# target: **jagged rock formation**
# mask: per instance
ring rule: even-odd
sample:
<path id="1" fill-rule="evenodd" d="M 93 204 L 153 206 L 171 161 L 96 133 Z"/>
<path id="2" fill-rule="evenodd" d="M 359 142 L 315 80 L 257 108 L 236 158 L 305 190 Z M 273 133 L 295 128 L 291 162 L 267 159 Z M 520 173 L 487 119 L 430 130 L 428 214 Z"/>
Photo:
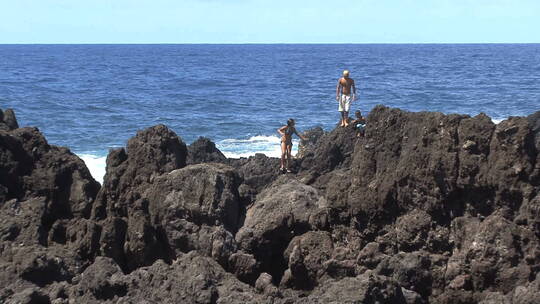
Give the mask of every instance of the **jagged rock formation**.
<path id="1" fill-rule="evenodd" d="M 38 302 L 49 297 L 41 288 L 53 285 L 57 282 L 68 282 L 84 268 L 91 264 L 92 246 L 98 242 L 95 238 L 96 226 L 90 218 L 91 206 L 99 189 L 99 185 L 91 176 L 83 161 L 73 154 L 68 149 L 49 145 L 37 128 L 19 128 L 12 111 L 6 110 L 0 124 L 0 302 L 12 297 L 14 302 L 25 302 L 21 299 Z"/>
<path id="2" fill-rule="evenodd" d="M 16 129 L 19 127 L 15 115 L 14 111 L 11 109 L 6 109 L 6 111 L 5 112 L 0 109 L 0 130 L 8 131 Z"/>
<path id="3" fill-rule="evenodd" d="M 226 158 L 220 150 L 216 148 L 215 144 L 207 138 L 203 137 L 200 137 L 195 141 L 188 147 L 187 164 L 193 164 L 205 162 L 226 162 Z"/>
<path id="4" fill-rule="evenodd" d="M 540 303 L 540 112 L 526 117 L 513 117 L 496 125 L 486 116 L 446 115 L 439 113 L 414 113 L 378 106 L 368 116 L 365 137 L 357 138 L 351 128 L 339 128 L 327 133 L 319 129 L 312 130 L 295 163 L 296 174 L 278 175 L 279 160 L 258 155 L 245 159 L 226 159 L 210 140 L 201 138 L 189 146 L 163 124 L 138 132 L 124 148 L 111 151 L 107 160 L 107 171 L 102 187 L 93 180 L 83 162 L 65 148 L 50 146 L 36 128 L 19 128 L 12 110 L 0 113 L 0 302 L 14 303 Z"/>

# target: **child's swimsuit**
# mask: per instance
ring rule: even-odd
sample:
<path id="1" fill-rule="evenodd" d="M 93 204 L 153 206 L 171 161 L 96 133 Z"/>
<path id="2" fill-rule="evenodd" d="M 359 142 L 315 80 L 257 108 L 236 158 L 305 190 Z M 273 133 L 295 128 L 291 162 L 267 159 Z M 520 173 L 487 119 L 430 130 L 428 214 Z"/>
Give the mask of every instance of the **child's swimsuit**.
<path id="1" fill-rule="evenodd" d="M 286 143 L 286 145 L 292 145 L 292 136 L 294 133 L 294 128 L 288 127 L 287 128 L 284 133 L 285 133 L 285 135 L 282 139 L 282 142 Z"/>

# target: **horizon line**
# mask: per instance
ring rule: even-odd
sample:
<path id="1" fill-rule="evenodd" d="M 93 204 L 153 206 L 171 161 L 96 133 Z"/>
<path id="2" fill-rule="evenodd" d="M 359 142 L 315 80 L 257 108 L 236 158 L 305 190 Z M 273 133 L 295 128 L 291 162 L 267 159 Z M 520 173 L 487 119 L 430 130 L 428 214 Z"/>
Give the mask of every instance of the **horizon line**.
<path id="1" fill-rule="evenodd" d="M 118 43 L 106 42 L 87 43 L 83 42 L 67 43 L 62 42 L 58 43 L 53 42 L 51 43 L 0 43 L 0 45 L 484 45 L 488 44 L 493 45 L 518 45 L 516 44 L 527 45 L 540 44 L 540 42 L 351 42 L 274 42 L 224 42 L 220 43 L 214 42 L 159 42 L 155 43 L 135 42 L 116 42 Z"/>

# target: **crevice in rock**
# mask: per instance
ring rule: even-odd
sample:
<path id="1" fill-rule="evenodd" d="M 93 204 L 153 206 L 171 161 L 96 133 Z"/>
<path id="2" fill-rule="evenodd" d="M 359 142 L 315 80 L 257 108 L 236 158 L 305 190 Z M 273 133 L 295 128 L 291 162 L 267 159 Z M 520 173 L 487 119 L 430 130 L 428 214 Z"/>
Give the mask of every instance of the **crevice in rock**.
<path id="1" fill-rule="evenodd" d="M 41 224 L 39 228 L 39 243 L 44 246 L 48 246 L 48 238 L 50 231 L 55 223 L 57 221 L 61 219 L 70 219 L 74 217 L 71 209 L 69 197 L 70 197 L 70 187 L 73 181 L 73 179 L 69 171 L 62 172 L 56 177 L 55 182 L 56 185 L 63 185 L 58 191 L 54 191 L 52 194 L 44 193 L 47 198 L 46 209 L 41 219 Z M 89 209 L 92 204 L 88 204 Z"/>
<path id="2" fill-rule="evenodd" d="M 157 241 L 160 246 L 159 251 L 162 253 L 158 255 L 160 255 L 164 262 L 170 265 L 175 258 L 176 257 L 174 251 L 171 247 L 165 229 L 160 226 L 155 229 L 155 234 Z"/>
<path id="3" fill-rule="evenodd" d="M 284 274 L 288 267 L 288 263 L 283 257 L 283 253 L 287 247 L 285 245 L 283 248 L 277 249 L 273 252 L 267 257 L 266 261 L 261 262 L 261 273 L 264 272 L 268 273 L 272 276 L 274 285 L 279 285 L 280 282 Z"/>
<path id="4" fill-rule="evenodd" d="M 239 202 L 239 208 L 238 221 L 236 229 L 234 230 L 233 234 L 236 238 L 236 233 L 243 227 L 245 222 L 247 210 L 249 207 L 253 202 L 245 200 L 240 199 Z"/>
<path id="5" fill-rule="evenodd" d="M 288 267 L 288 261 L 286 261 L 284 257 L 284 253 L 291 239 L 290 237 L 283 237 L 273 238 L 272 236 L 270 243 L 264 245 L 259 247 L 256 251 L 252 253 L 257 261 L 260 263 L 260 269 L 259 273 L 265 272 L 270 274 L 273 279 L 273 283 L 278 286 L 285 272 Z M 288 231 L 283 231 L 287 234 L 288 234 Z"/>
<path id="6" fill-rule="evenodd" d="M 29 298 L 29 301 L 25 304 L 51 304 L 51 302 L 49 296 L 39 293 L 32 293 Z"/>
<path id="7" fill-rule="evenodd" d="M 485 186 L 487 187 L 474 187 L 465 189 L 461 188 L 456 189 L 450 192 L 445 200 L 441 204 L 442 208 L 435 211 L 432 215 L 436 222 L 443 226 L 449 226 L 452 219 L 462 216 L 467 213 L 475 217 L 480 216 L 487 217 L 493 212 L 495 207 L 494 205 L 496 193 L 494 188 Z"/>
<path id="8" fill-rule="evenodd" d="M 56 218 L 72 218 L 73 216 L 70 203 L 70 189 L 73 182 L 73 178 L 70 172 L 66 171 L 58 175 L 55 181 L 55 185 L 61 185 L 61 188 L 57 191 L 54 192 L 51 198 L 52 203 L 51 203 L 49 211 L 54 213 L 56 216 Z M 91 204 L 88 204 L 88 208 L 90 208 Z"/>
<path id="9" fill-rule="evenodd" d="M 66 244 L 67 240 L 66 232 L 67 234 L 66 227 L 62 224 L 58 224 L 60 225 L 55 225 L 52 227 L 51 240 L 56 243 L 61 244 Z"/>
<path id="10" fill-rule="evenodd" d="M 523 202 L 523 197 L 522 192 L 518 191 L 508 190 L 504 190 L 499 193 L 500 199 L 504 204 L 503 206 L 495 206 L 493 207 L 500 208 L 501 208 L 506 212 L 513 217 L 513 216 L 515 212 L 519 212 L 519 210 Z"/>
<path id="11" fill-rule="evenodd" d="M 71 281 L 71 276 L 66 270 L 61 260 L 46 258 L 48 257 L 40 257 L 35 260 L 33 266 L 21 272 L 21 278 L 28 281 L 33 283 L 40 287 L 46 286 L 54 282 Z"/>
<path id="12" fill-rule="evenodd" d="M 524 146 L 525 151 L 529 157 L 529 160 L 531 163 L 532 172 L 521 172 L 520 177 L 524 182 L 530 182 L 534 186 L 538 186 L 540 183 L 540 179 L 536 175 L 531 180 L 530 175 L 535 173 L 534 171 L 537 165 L 538 154 L 539 152 L 536 147 L 535 142 L 535 135 L 532 131 L 525 137 Z"/>
<path id="13" fill-rule="evenodd" d="M 128 269 L 124 247 L 128 226 L 124 219 L 118 218 L 113 218 L 111 223 L 109 223 L 108 227 L 102 222 L 100 237 L 101 242 L 99 251 L 97 251 L 99 256 L 106 256 L 112 258 L 115 262 L 121 269 L 123 273 L 127 273 Z"/>
<path id="14" fill-rule="evenodd" d="M 113 297 L 124 297 L 127 293 L 127 286 L 123 284 L 115 284 L 111 285 L 111 284 L 107 282 L 97 290 L 93 291 L 94 295 L 97 300 L 104 300 L 102 301 L 111 300 L 115 298 Z"/>

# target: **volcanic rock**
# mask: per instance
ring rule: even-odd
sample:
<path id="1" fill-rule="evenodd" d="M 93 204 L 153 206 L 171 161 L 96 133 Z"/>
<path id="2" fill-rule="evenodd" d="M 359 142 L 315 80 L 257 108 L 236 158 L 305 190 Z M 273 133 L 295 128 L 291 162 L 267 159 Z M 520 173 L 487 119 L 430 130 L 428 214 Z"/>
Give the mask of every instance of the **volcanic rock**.
<path id="1" fill-rule="evenodd" d="M 279 160 L 275 158 L 270 158 L 263 154 L 257 154 L 248 158 L 234 159 L 229 159 L 229 164 L 236 169 L 242 181 L 242 183 L 239 188 L 239 193 L 245 202 L 245 204 L 249 204 L 253 202 L 259 192 L 260 192 L 269 185 L 276 180 L 280 173 L 278 171 L 280 164 Z"/>
<path id="2" fill-rule="evenodd" d="M 13 110 L 11 109 L 7 109 L 3 112 L 0 108 L 0 130 L 8 131 L 13 130 L 19 128 L 19 126 Z"/>
<path id="3" fill-rule="evenodd" d="M 127 275 L 122 274 L 118 266 L 110 259 L 98 258 L 94 264 L 85 270 L 78 284 L 70 289 L 70 299 L 74 299 L 78 302 L 93 303 L 154 303 L 158 302 L 175 303 L 271 303 L 262 296 L 258 295 L 252 287 L 240 282 L 231 274 L 227 273 L 212 259 L 198 256 L 195 252 L 181 256 L 170 265 L 158 261 L 150 266 L 140 268 Z"/>
<path id="4" fill-rule="evenodd" d="M 540 149 L 540 111 L 539 111 L 532 114 L 527 117 L 527 118 L 534 134 L 535 141 L 535 145 L 538 152 Z"/>
<path id="5" fill-rule="evenodd" d="M 356 141 L 356 131 L 352 128 L 338 128 L 328 133 L 322 135 L 316 130 L 309 132 L 315 136 L 309 139 L 308 143 L 302 145 L 302 157 L 300 167 L 302 171 L 309 171 L 315 174 L 320 175 L 341 167 L 349 165 Z"/>
<path id="6" fill-rule="evenodd" d="M 321 137 L 325 134 L 324 130 L 320 127 L 316 127 L 311 129 L 304 131 L 302 135 L 306 138 L 306 140 L 302 140 L 298 148 L 297 158 L 303 158 L 309 155 L 313 155 L 317 147 L 317 143 Z"/>
<path id="7" fill-rule="evenodd" d="M 337 281 L 330 282 L 319 288 L 315 289 L 311 295 L 304 299 L 300 299 L 295 303 L 330 303 L 334 304 L 343 303 L 388 303 L 405 304 L 406 301 L 398 284 L 390 279 L 383 276 L 378 276 L 368 273 L 353 278 L 349 277 Z"/>
<path id="8" fill-rule="evenodd" d="M 56 284 L 67 282 L 91 262 L 87 259 L 92 255 L 98 242 L 92 242 L 92 233 L 86 233 L 80 227 L 88 223 L 92 204 L 96 196 L 100 186 L 91 176 L 83 161 L 66 148 L 49 145 L 37 128 L 19 128 L 13 112 L 8 109 L 3 115 L 3 124 L 9 127 L 0 129 L 0 267 L 2 275 L 0 279 L 0 302 L 8 302 L 49 303 L 47 289 Z M 72 233 L 71 238 L 65 236 Z"/>
<path id="9" fill-rule="evenodd" d="M 474 116 L 425 112 L 413 113 L 377 105 L 368 116 L 364 137 L 357 138 L 353 128 L 337 128 L 328 132 L 318 129 L 307 131 L 310 140 L 301 143 L 301 152 L 292 165 L 298 173 L 279 175 L 279 159 L 259 154 L 248 158 L 226 159 L 210 140 L 201 138 L 188 147 L 167 127 L 159 125 L 138 132 L 126 147 L 109 151 L 106 174 L 102 188 L 91 177 L 83 162 L 67 149 L 50 145 L 36 128 L 18 128 L 13 112 L 0 112 L 0 303 L 419 303 L 540 303 L 540 177 L 539 112 L 527 117 L 512 117 L 495 125 L 484 113 Z"/>
<path id="10" fill-rule="evenodd" d="M 215 144 L 207 138 L 203 137 L 199 137 L 199 138 L 187 147 L 188 152 L 187 159 L 187 164 L 192 164 L 212 162 L 219 162 L 221 163 L 226 162 L 226 158 L 220 150 L 216 148 Z"/>
<path id="11" fill-rule="evenodd" d="M 103 185 L 93 205 L 92 216 L 99 224 L 104 227 L 100 242 L 102 251 L 100 253 L 112 258 L 124 269 L 133 270 L 140 266 L 149 265 L 159 258 L 168 258 L 167 246 L 161 238 L 162 236 L 153 225 L 148 209 L 148 200 L 142 196 L 157 176 L 186 166 L 187 150 L 186 146 L 176 134 L 163 125 L 158 125 L 141 131 L 127 142 L 127 150 L 122 148 L 111 151 L 107 158 L 106 174 Z"/>
<path id="12" fill-rule="evenodd" d="M 160 238 L 172 256 L 168 259 L 173 259 L 182 252 L 197 250 L 208 256 L 212 256 L 223 265 L 227 264 L 230 256 L 236 249 L 234 234 L 238 228 L 240 216 L 239 196 L 237 191 L 239 179 L 231 167 L 221 164 L 198 164 L 179 169 L 155 178 L 152 185 L 144 195 L 144 200 L 148 201 L 148 214 L 153 229 L 161 234 Z"/>
<path id="13" fill-rule="evenodd" d="M 290 177 L 284 176 L 279 178 L 270 186 L 258 195 L 257 199 L 254 203 L 246 212 L 246 218 L 244 224 L 236 235 L 236 240 L 245 252 L 252 253 L 261 264 L 261 270 L 267 272 L 277 279 L 281 277 L 286 265 L 283 253 L 291 239 L 296 235 L 302 234 L 310 229 L 309 218 L 320 208 L 324 208 L 326 200 L 318 194 L 317 190 Z"/>

